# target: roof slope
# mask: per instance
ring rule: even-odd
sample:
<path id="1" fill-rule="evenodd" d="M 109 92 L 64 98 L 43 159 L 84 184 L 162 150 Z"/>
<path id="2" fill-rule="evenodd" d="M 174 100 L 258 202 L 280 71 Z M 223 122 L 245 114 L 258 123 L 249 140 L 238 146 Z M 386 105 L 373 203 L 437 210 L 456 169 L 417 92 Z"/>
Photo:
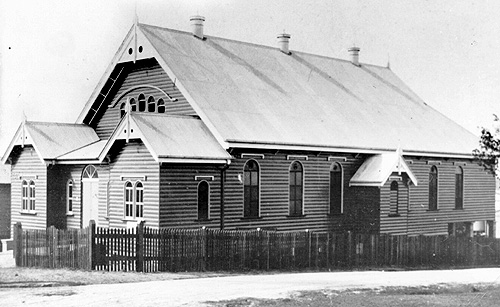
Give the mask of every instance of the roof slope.
<path id="1" fill-rule="evenodd" d="M 137 126 L 146 142 L 160 161 L 167 158 L 192 159 L 231 159 L 231 156 L 222 148 L 203 123 L 202 121 L 196 118 L 181 116 L 173 116 L 162 114 L 131 113 L 131 118 Z"/>
<path id="2" fill-rule="evenodd" d="M 210 121 L 226 142 L 315 146 L 322 146 L 332 148 L 358 148 L 384 150 L 393 150 L 400 146 L 408 153 L 413 152 L 468 154 L 477 146 L 477 138 L 471 133 L 427 105 L 402 82 L 390 69 L 371 65 L 356 66 L 347 61 L 299 52 L 292 51 L 292 55 L 286 55 L 274 48 L 208 36 L 206 40 L 195 39 L 190 33 L 140 24 L 140 28 L 196 104 L 204 112 L 202 119 Z"/>
<path id="3" fill-rule="evenodd" d="M 44 159 L 54 159 L 62 155 L 82 147 L 99 140 L 98 136 L 92 128 L 82 124 L 45 123 L 39 122 L 27 122 L 25 127 L 27 132 L 31 137 L 39 155 Z"/>

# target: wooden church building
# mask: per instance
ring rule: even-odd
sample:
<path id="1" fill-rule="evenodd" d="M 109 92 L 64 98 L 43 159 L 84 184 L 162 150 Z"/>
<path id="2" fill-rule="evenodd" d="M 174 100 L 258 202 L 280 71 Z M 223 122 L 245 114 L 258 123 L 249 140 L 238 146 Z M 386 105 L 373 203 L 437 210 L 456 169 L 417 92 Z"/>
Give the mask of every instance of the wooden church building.
<path id="1" fill-rule="evenodd" d="M 80 228 L 95 220 L 98 226 L 118 228 L 133 227 L 140 221 L 153 228 L 161 227 L 292 230 L 407 234 L 472 234 L 472 223 L 479 221 L 487 225 L 487 233 L 493 233 L 495 214 L 495 179 L 473 160 L 472 152 L 478 145 L 478 138 L 426 104 L 388 68 L 359 62 L 359 48 L 350 48 L 350 61 L 290 50 L 290 34 L 278 34 L 278 48 L 209 36 L 203 33 L 204 17 L 192 16 L 192 31 L 186 32 L 137 23 L 131 28 L 104 75 L 74 124 L 23 121 L 2 158 L 2 163 L 11 164 L 11 223 L 22 222 L 23 228 Z"/>

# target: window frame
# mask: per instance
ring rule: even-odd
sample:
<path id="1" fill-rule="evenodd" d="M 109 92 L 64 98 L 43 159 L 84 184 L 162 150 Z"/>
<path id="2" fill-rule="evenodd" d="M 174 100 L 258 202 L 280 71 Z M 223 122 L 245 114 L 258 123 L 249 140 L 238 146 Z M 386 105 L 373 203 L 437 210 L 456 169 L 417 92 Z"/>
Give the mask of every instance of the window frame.
<path id="1" fill-rule="evenodd" d="M 295 160 L 293 161 L 292 161 L 289 167 L 288 178 L 288 186 L 289 192 L 288 190 L 289 208 L 289 217 L 299 217 L 304 216 L 304 207 L 305 175 L 305 170 L 304 166 L 300 161 L 296 160 Z M 294 211 L 292 214 L 292 185 L 291 183 L 292 171 L 295 173 L 300 173 L 292 170 L 293 166 L 297 163 L 301 168 L 301 181 L 300 190 L 301 194 L 300 203 L 300 213 L 295 213 Z M 295 187 L 293 191 L 298 191 Z M 298 201 L 295 197 L 294 201 Z M 294 177 L 295 177 L 296 180 L 296 174 Z M 297 185 L 293 185 L 296 187 Z M 296 192 L 295 195 L 296 196 Z"/>
<path id="2" fill-rule="evenodd" d="M 73 214 L 74 198 L 74 189 L 75 187 L 74 180 L 69 178 L 66 184 L 66 214 L 72 215 Z"/>
<path id="3" fill-rule="evenodd" d="M 210 193 L 211 191 L 209 182 L 205 180 L 200 180 L 202 181 L 198 182 L 197 189 L 197 218 L 199 221 L 203 221 L 210 220 L 210 203 L 211 197 Z M 206 218 L 205 216 L 201 216 L 200 212 L 202 212 L 202 210 L 200 210 L 201 206 L 200 201 L 200 187 L 202 184 L 206 184 L 207 188 L 206 193 L 207 193 L 206 200 L 207 200 L 206 207 Z"/>
<path id="4" fill-rule="evenodd" d="M 145 112 L 147 108 L 146 98 L 144 94 L 142 93 L 141 92 L 138 96 L 138 112 Z"/>
<path id="5" fill-rule="evenodd" d="M 343 169 L 342 164 L 338 162 L 335 162 L 330 165 L 329 180 L 329 214 L 332 215 L 340 215 L 344 213 L 343 203 L 344 181 L 344 173 Z M 332 201 L 332 173 L 334 173 L 334 169 L 335 165 L 339 167 L 340 179 L 340 212 L 333 212 L 333 208 L 334 208 Z"/>
<path id="6" fill-rule="evenodd" d="M 147 100 L 146 106 L 147 112 L 152 113 L 156 113 L 157 108 L 156 107 L 156 101 L 154 97 L 155 96 L 149 96 Z M 152 112 L 151 110 L 151 105 L 153 108 Z"/>
<path id="7" fill-rule="evenodd" d="M 163 98 L 159 98 L 161 99 L 158 99 L 156 103 L 157 103 L 156 109 L 157 111 L 157 113 L 161 114 L 166 113 L 166 107 L 165 100 Z M 160 112 L 160 109 L 164 110 Z"/>
<path id="8" fill-rule="evenodd" d="M 21 183 L 21 189 L 22 193 L 21 202 L 21 210 L 24 212 L 28 212 L 29 210 L 29 188 L 28 181 L 23 179 Z"/>
<path id="9" fill-rule="evenodd" d="M 455 169 L 455 209 L 458 210 L 463 210 L 464 208 L 464 170 L 461 166 L 457 166 Z"/>
<path id="10" fill-rule="evenodd" d="M 394 180 L 391 183 L 390 187 L 389 200 L 389 216 L 399 216 L 399 204 L 400 200 L 399 189 L 399 185 L 398 181 Z M 395 197 L 392 196 L 394 190 L 395 192 Z M 393 199 L 395 200 L 393 203 Z"/>
<path id="11" fill-rule="evenodd" d="M 433 165 L 430 170 L 429 173 L 429 183 L 428 192 L 429 196 L 428 203 L 428 211 L 438 211 L 439 189 L 439 171 L 436 165 Z M 434 176 L 435 180 L 432 180 Z M 433 195 L 435 196 L 433 199 Z"/>
<path id="12" fill-rule="evenodd" d="M 127 180 L 123 187 L 123 199 L 124 209 L 123 214 L 125 220 L 144 220 L 144 195 L 145 187 L 143 181 L 138 181 L 134 182 Z"/>
<path id="13" fill-rule="evenodd" d="M 243 218 L 259 218 L 261 215 L 261 208 L 260 204 L 261 198 L 261 167 L 259 163 L 254 159 L 249 159 L 244 163 L 243 168 Z M 257 185 L 252 184 L 252 172 L 256 172 L 257 180 Z M 255 163 L 256 170 L 247 170 L 247 166 L 250 163 Z M 250 185 L 245 184 L 246 178 L 246 172 L 250 172 Z M 253 189 L 257 189 L 257 201 L 252 199 L 253 192 L 252 194 Z M 252 210 L 252 204 L 254 204 L 258 208 L 253 208 L 255 210 Z M 252 211 L 256 211 L 256 214 L 252 214 L 251 215 Z M 246 195 L 250 195 L 250 199 L 247 198 Z M 250 191 L 247 193 L 247 189 Z"/>

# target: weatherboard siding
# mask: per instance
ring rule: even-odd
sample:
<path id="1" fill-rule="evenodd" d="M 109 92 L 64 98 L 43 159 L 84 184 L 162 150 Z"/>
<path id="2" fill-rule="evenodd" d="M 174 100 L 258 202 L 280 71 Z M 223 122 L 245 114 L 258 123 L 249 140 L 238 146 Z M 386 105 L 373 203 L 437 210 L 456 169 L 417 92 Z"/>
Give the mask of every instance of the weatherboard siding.
<path id="1" fill-rule="evenodd" d="M 220 171 L 216 166 L 198 165 L 180 165 L 162 164 L 160 171 L 160 227 L 189 228 L 197 228 L 201 227 L 220 228 Z M 197 193 L 198 185 L 202 180 L 206 180 L 209 184 L 210 189 L 209 208 L 209 220 L 198 220 L 198 202 Z M 208 177 L 213 176 L 213 181 L 207 178 L 197 179 L 196 176 Z M 229 208 L 225 206 L 226 210 Z"/>
<path id="2" fill-rule="evenodd" d="M 11 183 L 0 183 L 0 239 L 5 239 L 10 238 L 11 220 Z"/>
<path id="3" fill-rule="evenodd" d="M 129 181 L 134 184 L 139 180 L 143 183 L 144 189 L 144 219 L 147 227 L 158 228 L 159 222 L 159 163 L 156 162 L 143 143 L 138 140 L 131 140 L 128 144 L 122 140 L 115 142 L 110 153 L 110 170 L 108 194 L 110 210 L 108 223 L 108 227 L 123 228 L 133 225 L 133 222 L 125 222 L 124 195 L 125 182 Z M 102 186 L 104 191 L 104 183 Z"/>
<path id="4" fill-rule="evenodd" d="M 137 101 L 139 94 L 144 93 L 147 102 L 149 96 L 154 96 L 156 101 L 163 97 L 166 109 L 165 113 L 173 115 L 197 115 L 171 79 L 167 75 L 155 59 L 147 59 L 147 60 L 137 61 L 135 65 L 131 63 L 126 64 L 124 70 L 123 75 L 115 86 L 116 88 L 106 100 L 91 126 L 95 128 L 97 135 L 102 139 L 108 139 L 120 120 L 120 106 L 122 102 L 126 101 L 127 97 L 132 97 Z M 142 88 L 134 90 L 126 95 L 118 102 L 118 98 L 126 91 L 134 87 L 143 85 L 150 85 L 160 88 L 177 101 L 171 101 L 163 94 L 157 90 L 152 88 Z M 109 108 L 108 105 L 115 106 Z"/>
<path id="5" fill-rule="evenodd" d="M 11 186 L 11 223 L 14 224 L 18 222 L 22 222 L 22 227 L 26 229 L 45 229 L 47 225 L 47 167 L 40 159 L 34 148 L 30 145 L 27 145 L 23 148 L 17 148 L 11 155 L 12 159 Z M 28 181 L 32 179 L 35 183 L 35 214 L 30 214 L 22 213 L 22 180 L 24 179 Z"/>
<path id="6" fill-rule="evenodd" d="M 469 222 L 484 220 L 494 220 L 495 209 L 494 204 L 495 198 L 494 191 L 495 183 L 494 176 L 485 172 L 481 166 L 471 160 L 431 159 L 433 161 L 438 161 L 442 164 L 437 165 L 438 171 L 438 211 L 428 211 L 428 175 L 431 167 L 428 163 L 429 159 L 409 158 L 414 162 L 409 165 L 416 176 L 419 184 L 418 186 L 410 185 L 410 211 L 408 215 L 408 223 L 407 228 L 409 234 L 446 234 L 448 231 L 448 223 Z M 462 210 L 455 209 L 455 167 L 454 162 L 462 163 L 466 163 L 466 165 L 461 164 L 464 170 L 464 204 Z"/>

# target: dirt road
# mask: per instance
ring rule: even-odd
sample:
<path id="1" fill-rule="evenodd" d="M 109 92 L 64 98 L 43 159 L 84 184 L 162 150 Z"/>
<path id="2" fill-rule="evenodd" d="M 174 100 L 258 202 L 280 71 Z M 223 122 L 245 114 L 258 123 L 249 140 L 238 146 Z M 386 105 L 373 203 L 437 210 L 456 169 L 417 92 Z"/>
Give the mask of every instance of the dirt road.
<path id="1" fill-rule="evenodd" d="M 115 284 L 69 287 L 0 289 L 1 305 L 6 306 L 161 306 L 204 306 L 203 302 L 233 299 L 245 297 L 266 298 L 274 298 L 285 297 L 296 291 L 329 289 L 338 290 L 358 288 L 377 288 L 387 286 L 415 286 L 442 283 L 500 283 L 500 268 L 490 268 L 486 269 L 477 269 L 434 271 L 386 272 L 378 271 L 356 272 L 312 273 L 283 274 L 269 275 L 250 275 L 226 277 L 160 281 L 124 284 Z"/>

